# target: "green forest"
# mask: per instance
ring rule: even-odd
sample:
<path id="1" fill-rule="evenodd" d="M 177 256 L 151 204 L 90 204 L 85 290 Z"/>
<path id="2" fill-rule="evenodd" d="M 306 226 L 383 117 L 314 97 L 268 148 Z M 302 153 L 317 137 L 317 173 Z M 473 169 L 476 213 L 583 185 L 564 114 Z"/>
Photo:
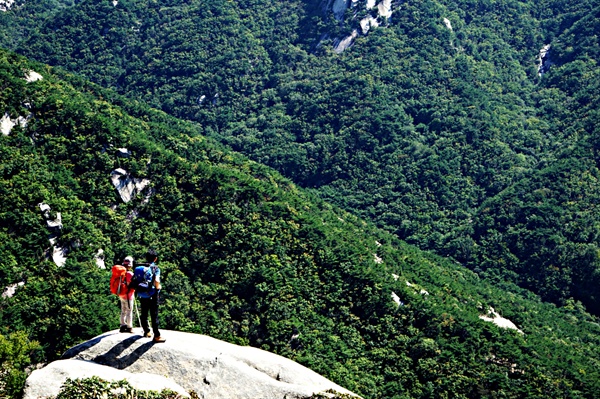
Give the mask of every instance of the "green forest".
<path id="1" fill-rule="evenodd" d="M 392 17 L 378 17 L 379 26 L 357 35 L 349 48 L 336 52 L 339 40 L 361 29 L 360 20 L 377 12 L 366 9 L 366 1 L 353 2 L 340 17 L 333 14 L 330 3 L 317 1 L 73 1 L 18 1 L 0 15 L 0 113 L 14 127 L 1 136 L 0 287 L 17 285 L 13 295 L 0 298 L 0 397 L 19 398 L 30 366 L 56 359 L 69 347 L 118 326 L 118 307 L 107 286 L 109 272 L 95 265 L 100 249 L 108 266 L 130 254 L 141 256 L 149 245 L 159 250 L 164 277 L 164 328 L 205 334 L 234 343 L 259 347 L 291 358 L 366 398 L 600 397 L 600 316 L 599 115 L 598 108 L 600 4 L 594 1 L 454 1 L 392 2 Z M 110 180 L 115 169 L 151 183 L 125 203 Z M 502 329 L 479 318 L 493 309 L 516 324 L 520 330 Z M 53 248 L 62 249 L 67 261 L 61 268 L 52 261 Z M 287 343 L 295 328 L 301 333 L 301 346 L 292 350 Z M 29 70 L 41 74 L 41 80 L 27 81 Z M 540 49 L 550 45 L 546 58 L 540 59 Z M 61 229 L 49 227 L 52 220 L 60 220 Z"/>

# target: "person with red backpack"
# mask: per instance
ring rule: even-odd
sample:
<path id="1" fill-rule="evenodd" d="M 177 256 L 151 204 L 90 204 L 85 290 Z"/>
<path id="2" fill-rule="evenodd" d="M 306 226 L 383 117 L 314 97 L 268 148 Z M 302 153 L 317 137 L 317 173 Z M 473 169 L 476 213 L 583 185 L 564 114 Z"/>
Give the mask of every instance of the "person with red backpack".
<path id="1" fill-rule="evenodd" d="M 122 265 L 114 265 L 112 269 L 111 285 L 111 292 L 119 297 L 121 310 L 120 317 L 120 332 L 124 332 L 133 333 L 133 328 L 132 321 L 135 289 L 129 289 L 129 284 L 133 276 L 132 270 L 134 261 L 132 256 L 128 256 L 123 260 Z"/>

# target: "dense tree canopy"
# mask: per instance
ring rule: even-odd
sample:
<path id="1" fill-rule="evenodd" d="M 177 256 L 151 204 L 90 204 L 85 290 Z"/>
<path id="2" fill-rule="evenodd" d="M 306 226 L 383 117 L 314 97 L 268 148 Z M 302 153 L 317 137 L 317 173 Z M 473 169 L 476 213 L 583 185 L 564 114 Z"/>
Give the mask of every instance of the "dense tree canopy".
<path id="1" fill-rule="evenodd" d="M 109 271 L 99 268 L 94 259 L 101 248 L 108 266 L 129 254 L 139 257 L 149 245 L 159 250 L 164 289 L 164 328 L 206 334 L 235 343 L 259 347 L 296 360 L 362 396 L 371 398 L 494 397 L 598 397 L 600 392 L 599 360 L 600 328 L 596 318 L 588 314 L 580 302 L 568 299 L 562 309 L 540 301 L 535 295 L 499 278 L 494 285 L 453 261 L 421 251 L 356 216 L 326 202 L 267 167 L 247 159 L 204 137 L 202 127 L 177 119 L 75 77 L 0 50 L 0 105 L 11 118 L 29 117 L 26 126 L 16 124 L 8 135 L 0 136 L 2 202 L 0 206 L 0 283 L 3 287 L 22 281 L 13 294 L 0 298 L 0 354 L 2 375 L 15 375 L 8 394 L 18 393 L 24 363 L 56 359 L 66 348 L 118 325 L 118 306 L 108 289 Z M 125 204 L 109 179 L 115 168 L 123 168 L 134 178 L 149 178 L 149 188 Z M 522 332 L 502 328 L 479 318 L 492 308 L 515 323 Z M 39 204 L 50 205 L 50 220 L 61 214 L 62 229 L 51 231 Z M 66 263 L 60 268 L 50 258 L 53 245 L 66 249 Z M 24 78 L 30 69 L 43 75 L 43 79 L 28 83 Z M 585 261 L 586 247 L 565 255 Z M 299 342 L 290 346 L 292 332 L 299 331 Z M 11 363 L 3 360 L 6 354 L 19 354 Z M 559 195 L 547 195 L 554 201 L 568 201 Z M 545 211 L 542 204 L 530 214 Z M 58 241 L 49 243 L 51 232 Z"/>
<path id="2" fill-rule="evenodd" d="M 595 204 L 598 149 L 598 46 L 595 29 L 598 25 L 598 2 L 440 0 L 392 2 L 393 15 L 367 34 L 357 36 L 352 47 L 337 55 L 331 45 L 359 27 L 359 20 L 368 14 L 364 1 L 354 2 L 340 21 L 334 18 L 326 3 L 311 0 L 278 2 L 264 0 L 160 2 L 143 0 L 67 2 L 69 1 L 25 2 L 0 15 L 0 44 L 30 57 L 60 67 L 181 118 L 199 122 L 201 132 L 278 171 L 302 187 L 314 189 L 316 194 L 424 249 L 454 258 L 484 276 L 499 276 L 535 291 L 545 299 L 563 306 L 570 297 L 582 301 L 593 314 L 600 313 L 600 303 L 592 288 L 600 282 Z M 538 75 L 540 49 L 550 44 L 543 75 Z M 545 220 L 542 224 L 522 219 L 535 216 Z M 581 175 L 588 177 L 583 187 L 575 187 Z"/>

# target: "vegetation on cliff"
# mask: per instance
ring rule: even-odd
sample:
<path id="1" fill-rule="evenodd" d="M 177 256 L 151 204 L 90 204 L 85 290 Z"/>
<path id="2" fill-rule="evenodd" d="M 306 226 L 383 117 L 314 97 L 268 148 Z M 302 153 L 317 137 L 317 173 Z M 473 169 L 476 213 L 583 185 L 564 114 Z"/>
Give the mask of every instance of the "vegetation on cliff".
<path id="1" fill-rule="evenodd" d="M 160 2 L 143 0 L 56 2 L 27 2 L 0 15 L 1 44 L 32 58 L 65 69 L 181 118 L 200 122 L 199 131 L 263 164 L 273 167 L 300 187 L 313 189 L 316 195 L 391 232 L 417 246 L 457 260 L 482 276 L 510 280 L 561 306 L 571 299 L 582 302 L 591 313 L 600 315 L 600 304 L 595 289 L 600 283 L 598 187 L 598 59 L 600 48 L 594 39 L 598 22 L 598 2 L 456 0 L 392 2 L 393 15 L 382 26 L 356 38 L 354 45 L 341 54 L 334 53 L 331 44 L 351 33 L 366 12 L 364 0 L 356 2 L 339 22 L 319 0 L 275 2 L 265 0 Z M 543 60 L 540 50 L 549 46 Z"/>
<path id="2" fill-rule="evenodd" d="M 147 247 L 155 247 L 160 253 L 164 292 L 161 312 L 165 328 L 207 334 L 226 341 L 259 347 L 293 359 L 362 396 L 371 398 L 432 397 L 598 397 L 600 393 L 599 358 L 600 326 L 578 301 L 568 300 L 562 309 L 541 301 L 537 296 L 499 278 L 494 285 L 452 260 L 419 250 L 367 221 L 322 200 L 267 167 L 246 159 L 202 135 L 202 126 L 183 121 L 75 77 L 0 50 L 0 108 L 14 120 L 20 116 L 27 120 L 25 126 L 17 122 L 8 135 L 0 135 L 0 198 L 0 287 L 25 282 L 0 300 L 0 333 L 12 342 L 26 334 L 29 342 L 38 341 L 42 350 L 25 349 L 31 361 L 55 360 L 66 348 L 118 325 L 118 305 L 108 290 L 109 271 L 99 268 L 95 259 L 102 248 L 107 266 L 127 255 L 141 256 Z M 146 190 L 125 203 L 111 182 L 111 171 L 121 167 L 131 178 L 151 180 Z M 479 317 L 490 314 L 490 308 L 514 322 L 520 331 L 501 328 Z M 50 258 L 56 246 L 63 251 L 67 262 L 60 268 Z M 2 374 L 24 367 L 2 361 Z M 30 83 L 24 79 L 33 70 L 44 78 Z M 60 219 L 61 228 L 52 230 L 48 221 Z M 298 342 L 290 343 L 293 332 L 299 332 Z M 40 204 L 50 206 L 47 217 Z"/>

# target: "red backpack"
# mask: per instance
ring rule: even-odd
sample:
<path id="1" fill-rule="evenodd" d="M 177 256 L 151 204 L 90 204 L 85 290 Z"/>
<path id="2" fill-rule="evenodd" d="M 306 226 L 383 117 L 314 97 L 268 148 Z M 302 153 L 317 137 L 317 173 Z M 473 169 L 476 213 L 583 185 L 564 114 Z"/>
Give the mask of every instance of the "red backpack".
<path id="1" fill-rule="evenodd" d="M 118 295 L 127 291 L 126 276 L 127 269 L 121 265 L 114 265 L 112 268 L 112 275 L 110 281 L 110 289 L 113 294 Z"/>

